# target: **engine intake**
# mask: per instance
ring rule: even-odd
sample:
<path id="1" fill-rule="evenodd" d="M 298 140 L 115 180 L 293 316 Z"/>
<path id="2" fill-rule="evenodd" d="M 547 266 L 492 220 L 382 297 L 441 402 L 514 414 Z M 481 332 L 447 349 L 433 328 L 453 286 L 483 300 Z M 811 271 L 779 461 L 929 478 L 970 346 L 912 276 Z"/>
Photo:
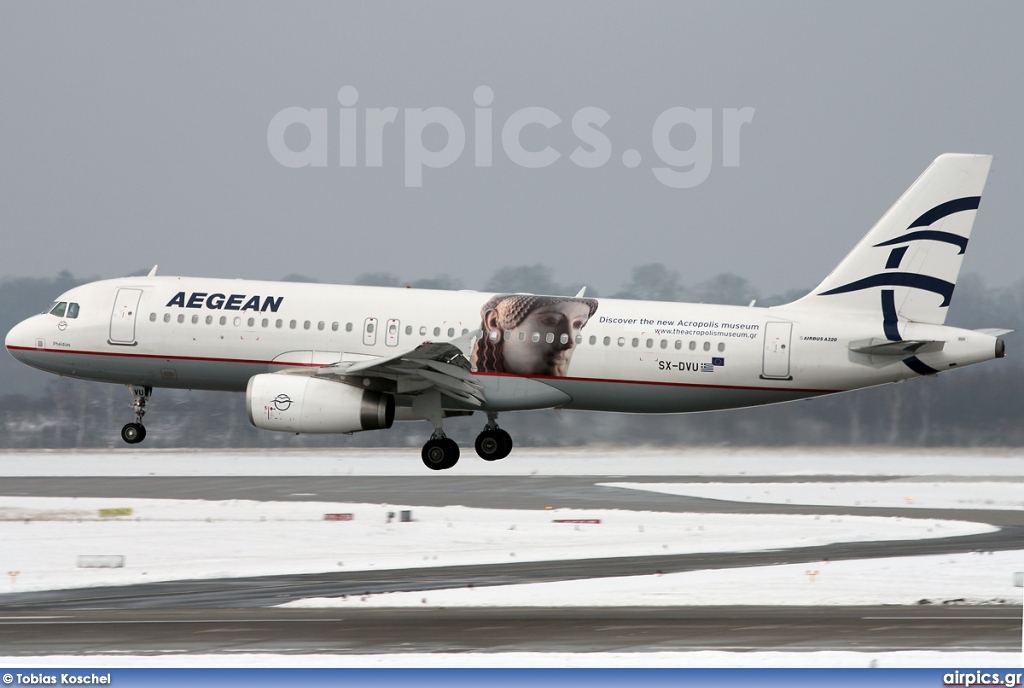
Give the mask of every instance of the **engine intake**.
<path id="1" fill-rule="evenodd" d="M 249 380 L 246 395 L 249 420 L 256 428 L 297 433 L 350 433 L 367 430 L 386 429 L 393 425 L 395 414 L 395 404 L 393 396 L 321 378 L 280 374 L 259 374 Z"/>

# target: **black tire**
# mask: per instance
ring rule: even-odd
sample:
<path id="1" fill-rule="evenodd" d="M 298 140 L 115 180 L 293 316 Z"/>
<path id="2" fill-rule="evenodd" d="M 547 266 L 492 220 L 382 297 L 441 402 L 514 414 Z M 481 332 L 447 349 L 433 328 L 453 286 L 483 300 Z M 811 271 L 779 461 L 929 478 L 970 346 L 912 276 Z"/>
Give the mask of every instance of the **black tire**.
<path id="1" fill-rule="evenodd" d="M 487 461 L 495 461 L 505 458 L 509 453 L 511 449 L 511 439 L 507 432 L 500 429 L 495 429 L 491 430 L 484 430 L 477 437 L 475 443 L 476 452 L 479 457 Z"/>
<path id="2" fill-rule="evenodd" d="M 504 453 L 501 458 L 507 457 L 511 452 L 514 444 L 511 435 L 503 429 L 499 428 L 495 431 L 502 436 L 504 442 L 505 448 Z"/>
<path id="3" fill-rule="evenodd" d="M 121 428 L 121 437 L 123 441 L 129 444 L 136 444 L 142 441 L 145 436 L 145 429 L 141 424 L 135 423 L 128 423 Z"/>
<path id="4" fill-rule="evenodd" d="M 433 470 L 444 470 L 449 469 L 458 463 L 460 452 L 458 445 L 452 440 L 448 438 L 441 439 L 431 439 L 423 447 L 421 454 L 424 465 Z"/>

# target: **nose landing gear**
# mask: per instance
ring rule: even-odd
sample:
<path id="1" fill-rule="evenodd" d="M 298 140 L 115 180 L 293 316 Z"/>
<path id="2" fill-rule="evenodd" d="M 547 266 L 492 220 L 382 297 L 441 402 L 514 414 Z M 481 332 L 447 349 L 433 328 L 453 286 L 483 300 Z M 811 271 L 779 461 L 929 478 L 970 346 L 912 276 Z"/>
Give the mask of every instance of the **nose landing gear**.
<path id="1" fill-rule="evenodd" d="M 146 412 L 146 405 L 152 394 L 152 388 L 134 385 L 128 385 L 127 387 L 133 396 L 133 402 L 130 407 L 134 410 L 135 421 L 124 425 L 121 430 L 121 437 L 127 444 L 136 444 L 142 442 L 146 436 L 146 430 L 141 421 Z"/>

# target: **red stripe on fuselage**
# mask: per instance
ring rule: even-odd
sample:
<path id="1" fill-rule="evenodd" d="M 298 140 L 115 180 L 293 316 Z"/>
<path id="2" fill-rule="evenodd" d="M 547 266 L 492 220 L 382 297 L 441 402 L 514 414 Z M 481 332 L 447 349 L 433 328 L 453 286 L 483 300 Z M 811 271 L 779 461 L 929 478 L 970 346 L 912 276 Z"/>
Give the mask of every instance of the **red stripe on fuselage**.
<path id="1" fill-rule="evenodd" d="M 822 394 L 836 393 L 844 390 L 816 389 L 788 387 L 771 387 L 655 381 L 539 375 L 521 376 L 507 373 L 477 372 L 476 376 L 511 377 L 521 377 L 529 379 L 561 381 L 607 383 L 717 389 L 728 389 L 773 392 L 777 391 Z M 127 358 L 190 361 L 201 362 L 288 366 L 293 367 L 321 367 L 325 364 L 270 361 L 266 360 L 202 357 L 173 355 L 141 354 L 122 352 L 100 352 L 15 346 L 7 346 L 9 350 L 88 356 L 98 356 Z"/>

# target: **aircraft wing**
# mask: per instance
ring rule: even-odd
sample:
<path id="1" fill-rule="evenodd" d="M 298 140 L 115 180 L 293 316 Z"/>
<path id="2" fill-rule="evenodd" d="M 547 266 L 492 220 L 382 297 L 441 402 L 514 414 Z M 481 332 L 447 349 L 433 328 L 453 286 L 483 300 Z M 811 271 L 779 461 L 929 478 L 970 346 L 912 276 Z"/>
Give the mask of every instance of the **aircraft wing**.
<path id="1" fill-rule="evenodd" d="M 393 382 L 396 394 L 414 394 L 436 388 L 441 394 L 475 406 L 483 405 L 484 397 L 481 385 L 470 371 L 469 355 L 473 339 L 481 334 L 479 329 L 450 341 L 427 341 L 412 349 L 391 356 L 353 362 L 341 362 L 317 368 L 314 376 L 339 379 L 358 377 L 383 379 Z"/>

